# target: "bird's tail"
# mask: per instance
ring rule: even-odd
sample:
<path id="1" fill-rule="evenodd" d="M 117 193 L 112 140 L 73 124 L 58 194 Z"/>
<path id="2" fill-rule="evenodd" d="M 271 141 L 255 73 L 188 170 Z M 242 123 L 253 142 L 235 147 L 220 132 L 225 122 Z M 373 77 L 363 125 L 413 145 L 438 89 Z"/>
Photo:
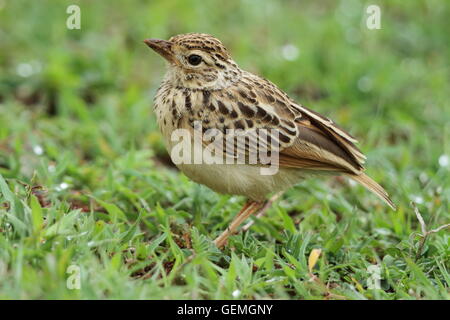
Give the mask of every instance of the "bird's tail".
<path id="1" fill-rule="evenodd" d="M 376 182 L 367 175 L 364 173 L 360 174 L 347 174 L 347 176 L 356 181 L 362 185 L 366 188 L 374 193 L 394 210 L 396 210 L 396 206 L 395 205 L 390 198 L 387 192 Z"/>

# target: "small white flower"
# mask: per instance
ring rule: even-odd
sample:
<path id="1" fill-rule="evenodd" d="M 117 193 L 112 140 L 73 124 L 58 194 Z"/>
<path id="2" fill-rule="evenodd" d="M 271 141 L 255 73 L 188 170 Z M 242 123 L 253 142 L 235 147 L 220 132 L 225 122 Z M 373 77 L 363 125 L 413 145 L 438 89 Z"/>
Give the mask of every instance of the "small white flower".
<path id="1" fill-rule="evenodd" d="M 284 59 L 285 59 L 289 61 L 293 61 L 297 59 L 299 55 L 299 50 L 295 45 L 291 44 L 286 44 L 288 45 L 284 45 L 281 49 L 281 53 Z"/>
<path id="2" fill-rule="evenodd" d="M 16 71 L 19 76 L 24 77 L 28 77 L 32 75 L 33 73 L 33 68 L 31 64 L 29 63 L 20 63 L 17 67 Z"/>
<path id="3" fill-rule="evenodd" d="M 232 292 L 232 296 L 235 298 L 238 298 L 240 296 L 241 292 L 240 290 L 235 290 Z"/>
<path id="4" fill-rule="evenodd" d="M 421 196 L 413 196 L 412 198 L 415 203 L 419 204 L 423 204 L 424 200 Z"/>
<path id="5" fill-rule="evenodd" d="M 447 154 L 444 154 L 440 156 L 438 161 L 440 166 L 443 167 L 448 167 L 450 162 L 449 157 Z"/>
<path id="6" fill-rule="evenodd" d="M 37 155 L 42 155 L 44 151 L 42 147 L 39 145 L 35 145 L 33 148 L 33 152 Z"/>
<path id="7" fill-rule="evenodd" d="M 69 184 L 68 184 L 64 182 L 62 183 L 54 189 L 56 189 L 56 191 L 60 191 L 65 190 L 69 187 Z"/>

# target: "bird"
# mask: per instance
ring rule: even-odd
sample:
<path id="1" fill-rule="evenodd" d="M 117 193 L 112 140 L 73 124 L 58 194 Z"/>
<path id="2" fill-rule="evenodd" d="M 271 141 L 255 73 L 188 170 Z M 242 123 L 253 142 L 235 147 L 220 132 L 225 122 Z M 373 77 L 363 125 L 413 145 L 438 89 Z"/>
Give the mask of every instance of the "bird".
<path id="1" fill-rule="evenodd" d="M 297 102 L 270 81 L 240 68 L 220 40 L 206 33 L 187 33 L 173 36 L 168 40 L 149 38 L 143 42 L 167 61 L 166 73 L 154 98 L 153 109 L 167 149 L 175 165 L 190 179 L 219 193 L 245 196 L 248 200 L 226 229 L 213 242 L 220 248 L 226 245 L 229 237 L 237 232 L 240 225 L 253 214 L 258 214 L 267 207 L 268 197 L 273 194 L 279 194 L 302 181 L 316 177 L 343 175 L 357 182 L 372 192 L 395 211 L 396 207 L 385 190 L 365 173 L 364 165 L 366 158 L 356 145 L 357 140 L 329 118 Z M 236 143 L 242 135 L 247 138 L 243 144 Z M 231 148 L 223 148 L 230 141 Z"/>

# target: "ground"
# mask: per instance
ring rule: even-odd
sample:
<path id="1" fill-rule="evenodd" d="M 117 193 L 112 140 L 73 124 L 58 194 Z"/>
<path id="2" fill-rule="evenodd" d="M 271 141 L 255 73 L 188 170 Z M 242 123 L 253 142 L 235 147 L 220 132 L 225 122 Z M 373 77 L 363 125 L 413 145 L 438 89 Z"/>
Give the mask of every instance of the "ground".
<path id="1" fill-rule="evenodd" d="M 450 299 L 449 229 L 442 229 L 423 240 L 421 227 L 410 201 L 414 201 L 429 231 L 450 222 L 450 91 L 448 25 L 450 6 L 446 1 L 317 1 L 304 2 L 288 1 L 61 1 L 0 1 L 0 299 L 121 299 Z M 164 73 L 164 62 L 141 41 L 148 37 L 165 38 L 185 32 L 207 32 L 221 39 L 241 67 L 270 79 L 299 102 L 330 117 L 353 134 L 368 157 L 366 172 L 389 191 L 399 210 L 393 212 L 368 191 L 341 178 L 306 180 L 287 192 L 271 209 L 246 232 L 233 236 L 224 250 L 217 250 L 211 241 L 224 229 L 246 199 L 221 195 L 188 180 L 170 164 L 152 110 L 152 99 Z M 381 7 L 381 30 L 369 30 L 366 25 L 368 3 Z M 81 8 L 81 29 L 67 29 L 67 6 L 74 4 Z"/>

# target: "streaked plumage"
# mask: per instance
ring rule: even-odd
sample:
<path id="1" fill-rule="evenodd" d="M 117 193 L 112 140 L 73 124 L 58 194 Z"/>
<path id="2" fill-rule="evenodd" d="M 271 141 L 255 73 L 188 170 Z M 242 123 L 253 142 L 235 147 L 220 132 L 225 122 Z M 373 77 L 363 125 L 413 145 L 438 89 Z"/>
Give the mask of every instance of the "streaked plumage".
<path id="1" fill-rule="evenodd" d="M 168 71 L 155 97 L 154 106 L 160 128 L 165 138 L 169 153 L 174 144 L 169 139 L 174 129 L 183 128 L 194 131 L 194 123 L 201 122 L 203 131 L 212 128 L 217 129 L 225 133 L 227 129 L 243 129 L 249 135 L 256 134 L 263 129 L 278 129 L 278 137 L 270 137 L 279 141 L 279 172 L 271 177 L 259 174 L 259 164 L 183 164 L 177 166 L 192 180 L 205 185 L 218 192 L 243 195 L 254 201 L 261 202 L 272 192 L 282 191 L 297 183 L 303 178 L 317 174 L 343 174 L 355 180 L 377 195 L 394 209 L 394 205 L 383 188 L 365 174 L 363 165 L 366 158 L 355 145 L 357 140 L 329 119 L 297 103 L 270 81 L 240 69 L 220 41 L 210 35 L 194 33 L 172 37 L 169 41 L 146 39 L 147 44 L 169 61 Z M 237 151 L 248 155 L 254 151 L 247 145 Z M 196 64 L 200 58 L 192 56 L 201 56 L 201 62 L 197 65 L 190 65 L 192 58 Z"/>

